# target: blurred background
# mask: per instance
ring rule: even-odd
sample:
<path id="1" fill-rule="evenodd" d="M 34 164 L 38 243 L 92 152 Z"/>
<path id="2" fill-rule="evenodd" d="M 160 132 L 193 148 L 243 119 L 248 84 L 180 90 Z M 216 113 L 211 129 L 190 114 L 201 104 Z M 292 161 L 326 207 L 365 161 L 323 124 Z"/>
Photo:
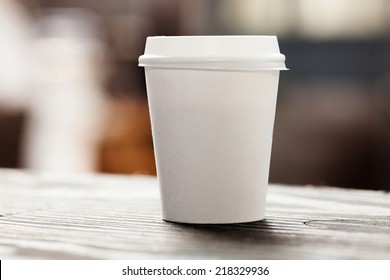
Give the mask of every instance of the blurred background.
<path id="1" fill-rule="evenodd" d="M 289 70 L 281 73 L 271 165 L 270 181 L 276 183 L 326 185 L 346 187 L 390 190 L 390 0 L 159 0 L 0 0 L 0 167 L 73 172 L 96 172 L 127 174 L 155 174 L 155 169 L 143 69 L 137 66 L 138 57 L 143 53 L 146 36 L 158 35 L 278 35 L 281 53 L 286 55 Z"/>

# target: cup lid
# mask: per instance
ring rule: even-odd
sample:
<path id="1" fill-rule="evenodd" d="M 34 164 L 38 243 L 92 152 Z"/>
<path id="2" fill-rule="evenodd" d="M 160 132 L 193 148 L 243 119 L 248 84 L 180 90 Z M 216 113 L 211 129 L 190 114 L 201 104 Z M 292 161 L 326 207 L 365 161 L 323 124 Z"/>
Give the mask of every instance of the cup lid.
<path id="1" fill-rule="evenodd" d="M 261 71 L 259 70 L 287 70 L 285 63 L 285 56 L 280 52 L 276 36 L 157 36 L 147 38 L 145 50 L 145 54 L 139 57 L 139 66 L 146 67 L 193 69 L 218 70 Z"/>

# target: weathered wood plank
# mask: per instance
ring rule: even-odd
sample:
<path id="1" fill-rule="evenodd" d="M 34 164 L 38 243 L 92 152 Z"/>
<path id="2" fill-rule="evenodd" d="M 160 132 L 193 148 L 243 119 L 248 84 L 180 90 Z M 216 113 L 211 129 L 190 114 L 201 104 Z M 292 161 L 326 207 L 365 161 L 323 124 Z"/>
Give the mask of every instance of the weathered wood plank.
<path id="1" fill-rule="evenodd" d="M 161 221 L 158 184 L 154 177 L 136 177 L 93 175 L 71 175 L 37 174 L 13 170 L 0 170 L 0 259 L 7 259 L 274 259 L 390 259 L 390 194 L 376 191 L 349 190 L 324 187 L 299 187 L 271 185 L 269 189 L 266 219 L 262 222 L 228 225 L 190 225 L 170 223 Z"/>

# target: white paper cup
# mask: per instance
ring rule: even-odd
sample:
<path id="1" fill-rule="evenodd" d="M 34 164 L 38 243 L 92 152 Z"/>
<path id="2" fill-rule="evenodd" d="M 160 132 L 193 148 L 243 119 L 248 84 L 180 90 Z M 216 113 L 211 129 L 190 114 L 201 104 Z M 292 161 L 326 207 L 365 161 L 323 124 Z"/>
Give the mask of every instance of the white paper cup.
<path id="1" fill-rule="evenodd" d="M 279 70 L 285 70 L 284 57 L 279 50 L 276 36 L 184 36 L 182 37 L 148 37 L 144 54 L 139 58 L 139 65 L 145 67 L 146 80 L 158 176 L 162 202 L 163 219 L 176 222 L 213 224 L 250 222 L 264 219 L 266 197 L 279 74 Z"/>

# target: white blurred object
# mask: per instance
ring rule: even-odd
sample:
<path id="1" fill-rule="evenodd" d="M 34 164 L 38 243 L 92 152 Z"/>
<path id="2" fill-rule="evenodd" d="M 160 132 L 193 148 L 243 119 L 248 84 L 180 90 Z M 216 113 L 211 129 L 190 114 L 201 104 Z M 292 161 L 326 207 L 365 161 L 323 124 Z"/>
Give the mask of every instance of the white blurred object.
<path id="1" fill-rule="evenodd" d="M 19 110 L 24 109 L 27 104 L 27 90 L 26 85 L 28 76 L 27 61 L 28 56 L 26 50 L 28 46 L 29 35 L 31 22 L 27 15 L 19 5 L 17 1 L 11 0 L 0 0 L 0 107 L 15 110 Z"/>
<path id="2" fill-rule="evenodd" d="M 54 9 L 45 13 L 36 30 L 36 37 L 31 44 L 31 57 L 34 70 L 32 74 L 32 98 L 30 112 L 30 117 L 26 133 L 26 140 L 24 148 L 24 162 L 26 167 L 31 169 L 68 172 L 88 172 L 96 169 L 96 156 L 105 112 L 103 91 L 102 87 L 104 54 L 104 45 L 100 38 L 98 17 L 87 11 L 79 9 Z"/>
<path id="3" fill-rule="evenodd" d="M 306 37 L 318 39 L 328 39 L 367 38 L 388 34 L 389 14 L 388 0 L 329 0 L 325 1 L 299 0 L 298 10 L 300 15 L 300 19 L 298 27 L 300 33 Z"/>
<path id="4" fill-rule="evenodd" d="M 298 35 L 310 39 L 322 40 L 349 39 L 361 39 L 388 36 L 389 31 L 390 15 L 389 17 L 390 5 L 389 0 L 329 0 L 325 1 L 311 0 L 242 0 L 240 1 L 218 1 L 218 8 L 216 11 L 215 16 L 221 21 L 222 25 L 229 28 L 230 32 L 252 34 L 275 34 L 287 36 L 294 36 Z M 199 2 L 187 0 L 183 2 Z"/>

